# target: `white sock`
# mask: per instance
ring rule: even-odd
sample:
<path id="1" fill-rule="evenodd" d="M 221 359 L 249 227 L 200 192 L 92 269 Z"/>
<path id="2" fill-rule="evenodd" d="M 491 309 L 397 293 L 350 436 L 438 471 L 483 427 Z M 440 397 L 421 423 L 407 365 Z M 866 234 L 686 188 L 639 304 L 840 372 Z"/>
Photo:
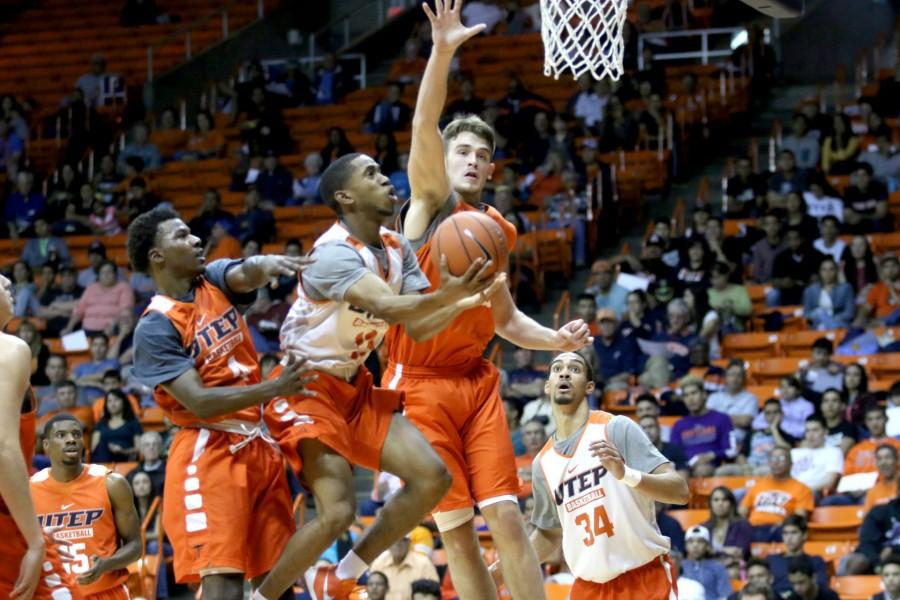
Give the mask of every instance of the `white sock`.
<path id="1" fill-rule="evenodd" d="M 259 590 L 254 590 L 251 596 L 250 600 L 268 600 L 262 594 Z"/>
<path id="2" fill-rule="evenodd" d="M 336 572 L 336 576 L 342 580 L 347 580 L 351 579 L 355 581 L 368 569 L 369 565 L 358 556 L 352 549 L 339 563 Z"/>

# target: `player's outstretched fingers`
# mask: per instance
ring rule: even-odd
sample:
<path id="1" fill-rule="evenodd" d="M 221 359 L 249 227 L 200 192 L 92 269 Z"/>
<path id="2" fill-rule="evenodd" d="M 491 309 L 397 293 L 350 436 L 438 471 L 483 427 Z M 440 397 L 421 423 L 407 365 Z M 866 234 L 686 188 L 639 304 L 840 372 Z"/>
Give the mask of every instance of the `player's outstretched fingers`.
<path id="1" fill-rule="evenodd" d="M 484 258 L 478 257 L 471 263 L 462 277 L 464 281 L 468 284 L 474 281 L 478 281 L 490 262 L 491 261 L 485 262 Z"/>

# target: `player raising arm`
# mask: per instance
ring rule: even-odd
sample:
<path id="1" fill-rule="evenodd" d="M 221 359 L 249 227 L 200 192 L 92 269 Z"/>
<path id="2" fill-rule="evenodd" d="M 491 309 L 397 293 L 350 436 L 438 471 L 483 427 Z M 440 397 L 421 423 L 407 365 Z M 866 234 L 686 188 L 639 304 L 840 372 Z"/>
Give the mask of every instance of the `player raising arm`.
<path id="1" fill-rule="evenodd" d="M 684 505 L 688 499 L 688 485 L 649 440 L 637 424 L 628 418 L 590 410 L 586 399 L 594 387 L 592 370 L 583 357 L 575 353 L 562 353 L 551 362 L 545 393 L 549 396 L 557 431 L 534 459 L 532 476 L 535 504 L 531 520 L 536 527 L 531 536 L 532 545 L 542 563 L 562 547 L 565 559 L 576 579 L 571 592 L 571 600 L 604 599 L 666 600 L 675 597 L 674 582 L 677 578 L 668 559 L 670 540 L 661 534 L 655 520 L 655 501 Z"/>
<path id="2" fill-rule="evenodd" d="M 518 347 L 552 351 L 575 350 L 590 342 L 588 326 L 578 319 L 555 331 L 543 326 L 519 311 L 506 287 L 493 296 L 490 307 L 479 306 L 464 312 L 436 337 L 424 342 L 415 340 L 403 327 L 393 327 L 387 337 L 390 364 L 383 378 L 392 388 L 406 392 L 405 414 L 423 433 L 453 473 L 453 486 L 437 507 L 434 517 L 442 536 L 456 592 L 467 600 L 495 600 L 496 589 L 481 556 L 481 549 L 473 524 L 473 504 L 477 504 L 485 518 L 503 562 L 504 575 L 514 600 L 543 598 L 542 574 L 521 520 L 516 497 L 519 486 L 514 457 L 498 387 L 499 372 L 482 357 L 495 332 Z M 483 189 L 493 173 L 494 132 L 484 121 L 473 115 L 457 117 L 441 132 L 438 125 L 447 95 L 447 80 L 453 55 L 460 45 L 483 29 L 481 25 L 465 28 L 460 21 L 461 2 L 436 0 L 434 11 L 423 5 L 432 27 L 434 45 L 419 91 L 413 123 L 409 169 L 411 200 L 401 213 L 400 229 L 416 249 L 420 265 L 435 288 L 439 283 L 439 273 L 431 261 L 431 237 L 439 225 L 452 214 L 465 211 L 481 211 L 496 221 L 505 234 L 510 252 L 516 245 L 516 229 L 493 208 L 482 203 Z"/>

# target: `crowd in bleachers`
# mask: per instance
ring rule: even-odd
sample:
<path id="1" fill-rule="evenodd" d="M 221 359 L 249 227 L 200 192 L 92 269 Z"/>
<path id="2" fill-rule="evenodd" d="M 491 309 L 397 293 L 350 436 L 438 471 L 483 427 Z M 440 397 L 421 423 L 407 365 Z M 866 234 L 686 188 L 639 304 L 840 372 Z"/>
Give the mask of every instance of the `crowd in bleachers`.
<path id="1" fill-rule="evenodd" d="M 637 70 L 637 34 L 710 22 L 700 2 L 637 2 L 625 31 L 627 76 L 615 83 L 582 77 L 575 86 L 543 79 L 536 3 L 468 2 L 466 20 L 492 23 L 493 34 L 473 40 L 458 57 L 446 118 L 458 113 L 477 113 L 497 130 L 496 171 L 486 199 L 516 225 L 522 237 L 512 277 L 518 297 L 543 301 L 546 274 L 571 275 L 572 268 L 592 266 L 590 283 L 572 305 L 596 335 L 586 351 L 601 384 L 593 405 L 632 416 L 693 486 L 690 507 L 659 507 L 659 526 L 674 541 L 683 597 L 723 598 L 746 584 L 745 597 L 772 597 L 767 589 L 805 599 L 829 598 L 828 587 L 854 584 L 831 576 L 880 572 L 892 599 L 900 595 L 900 545 L 897 462 L 900 445 L 900 329 L 900 270 L 893 214 L 900 214 L 897 72 L 850 106 L 824 114 L 815 100 L 798 105 L 788 136 L 774 130 L 774 171 L 758 168 L 758 152 L 732 160 L 725 174 L 722 210 L 705 203 L 650 224 L 639 254 L 628 252 L 592 263 L 601 237 L 638 222 L 647 198 L 665 194 L 671 177 L 706 160 L 716 129 L 765 99 L 772 78 L 769 50 L 755 34 L 734 60 L 752 54 L 758 67 L 745 78 L 718 67 L 663 67 L 646 48 L 644 70 Z M 404 199 L 410 194 L 406 168 L 412 107 L 429 48 L 428 30 L 413 31 L 385 86 L 359 90 L 341 57 L 327 53 L 313 74 L 290 62 L 275 68 L 250 60 L 237 80 L 212 83 L 190 128 L 177 106 L 126 118 L 121 129 L 103 104 L 108 66 L 98 54 L 59 106 L 20 90 L 0 98 L 0 175 L 5 218 L 0 243 L 9 258 L 19 335 L 33 350 L 33 374 L 42 422 L 62 411 L 77 415 L 89 432 L 91 461 L 120 464 L 132 483 L 141 519 L 151 514 L 164 485 L 166 447 L 172 432 L 146 389 L 130 377 L 132 328 L 154 292 L 152 280 L 128 270 L 123 233 L 135 216 L 165 202 L 179 210 L 203 242 L 208 260 L 277 252 L 299 256 L 333 217 L 317 193 L 320 172 L 335 158 L 358 149 L 372 154 Z M 520 474 L 523 518 L 529 517 L 531 460 L 555 429 L 543 387 L 545 374 L 530 351 L 517 350 L 502 389 Z M 455 597 L 435 528 L 423 525 L 377 560 L 368 579 L 369 598 L 409 598 L 417 585 L 422 597 Z M 297 283 L 287 278 L 265 288 L 246 315 L 265 375 L 277 362 L 279 332 Z M 389 478 L 376 478 L 371 512 L 397 487 Z M 150 520 L 147 553 L 165 556 L 157 521 Z M 128 24 L 165 22 L 158 10 L 121 15 Z M 353 529 L 322 557 L 335 562 L 352 546 Z M 49 164 L 37 131 L 61 139 Z M 548 570 L 548 584 L 570 583 L 564 565 Z M 598 188 L 617 202 L 596 203 Z"/>

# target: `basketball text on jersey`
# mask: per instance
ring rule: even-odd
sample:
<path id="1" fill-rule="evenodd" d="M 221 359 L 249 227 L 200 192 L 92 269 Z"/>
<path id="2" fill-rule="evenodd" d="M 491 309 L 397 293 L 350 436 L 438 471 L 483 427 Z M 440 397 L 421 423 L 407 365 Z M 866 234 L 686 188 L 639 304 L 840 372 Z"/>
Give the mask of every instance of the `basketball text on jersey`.
<path id="1" fill-rule="evenodd" d="M 55 538 L 61 540 L 88 538 L 93 537 L 93 524 L 103 516 L 104 508 L 93 508 L 83 509 L 77 510 L 38 514 L 38 520 L 42 528 L 63 528 L 54 534 Z"/>
<path id="2" fill-rule="evenodd" d="M 240 321 L 241 317 L 236 308 L 232 306 L 216 318 L 196 330 L 190 353 L 191 358 L 196 360 L 204 352 L 204 362 L 208 363 L 227 354 L 243 341 L 243 334 L 240 327 Z"/>

